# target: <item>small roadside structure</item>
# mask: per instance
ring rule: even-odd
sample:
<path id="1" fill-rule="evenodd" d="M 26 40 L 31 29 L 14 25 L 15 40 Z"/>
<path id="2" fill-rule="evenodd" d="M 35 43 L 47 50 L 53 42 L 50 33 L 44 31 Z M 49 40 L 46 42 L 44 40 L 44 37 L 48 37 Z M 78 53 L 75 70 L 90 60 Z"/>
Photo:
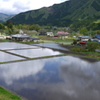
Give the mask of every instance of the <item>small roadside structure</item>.
<path id="1" fill-rule="evenodd" d="M 46 32 L 47 36 L 54 36 L 53 32 L 47 32 L 47 34 Z"/>
<path id="2" fill-rule="evenodd" d="M 46 30 L 45 29 L 41 29 L 39 32 L 39 35 L 47 35 L 46 32 Z"/>
<path id="3" fill-rule="evenodd" d="M 54 35 L 54 37 L 58 37 L 58 35 Z"/>
<path id="4" fill-rule="evenodd" d="M 36 30 L 32 30 L 33 33 L 37 33 L 37 31 Z"/>
<path id="5" fill-rule="evenodd" d="M 23 34 L 24 33 L 23 30 L 20 29 L 19 34 Z"/>
<path id="6" fill-rule="evenodd" d="M 29 41 L 38 42 L 41 40 L 39 38 L 35 37 L 30 37 L 29 39 L 31 40 Z"/>
<path id="7" fill-rule="evenodd" d="M 84 45 L 88 42 L 86 41 L 81 41 L 80 40 L 79 45 Z"/>

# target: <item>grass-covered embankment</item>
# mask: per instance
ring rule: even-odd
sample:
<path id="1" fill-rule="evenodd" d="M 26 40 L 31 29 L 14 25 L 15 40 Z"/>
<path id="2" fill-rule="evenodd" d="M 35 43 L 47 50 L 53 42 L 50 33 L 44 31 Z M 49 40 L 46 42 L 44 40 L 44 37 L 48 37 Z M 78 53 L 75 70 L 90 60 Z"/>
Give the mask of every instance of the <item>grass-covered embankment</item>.
<path id="1" fill-rule="evenodd" d="M 98 59 L 100 60 L 100 51 L 99 53 L 100 49 L 100 44 L 96 42 L 89 42 L 85 45 L 82 45 L 78 47 L 79 46 L 74 46 L 74 48 L 71 48 L 70 52 L 71 51 L 72 52 L 81 54 L 87 57 Z M 98 51 L 97 52 L 97 50 L 98 50 Z"/>
<path id="2" fill-rule="evenodd" d="M 21 98 L 14 94 L 8 91 L 1 87 L 0 88 L 0 100 L 23 100 Z"/>
<path id="3" fill-rule="evenodd" d="M 4 39 L 0 39 L 0 42 L 9 42 L 11 40 Z"/>

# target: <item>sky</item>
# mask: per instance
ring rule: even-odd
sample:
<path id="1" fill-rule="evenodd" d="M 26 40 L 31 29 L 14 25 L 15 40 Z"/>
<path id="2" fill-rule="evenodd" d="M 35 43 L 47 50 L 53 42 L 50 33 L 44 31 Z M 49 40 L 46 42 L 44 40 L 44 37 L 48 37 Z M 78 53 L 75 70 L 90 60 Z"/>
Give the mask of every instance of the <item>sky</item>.
<path id="1" fill-rule="evenodd" d="M 68 0 L 0 0 L 0 13 L 11 14 L 17 14 L 21 12 L 26 12 L 24 11 L 39 9 L 39 8 L 52 6 L 54 4 L 58 4 L 62 2 L 66 1 Z"/>

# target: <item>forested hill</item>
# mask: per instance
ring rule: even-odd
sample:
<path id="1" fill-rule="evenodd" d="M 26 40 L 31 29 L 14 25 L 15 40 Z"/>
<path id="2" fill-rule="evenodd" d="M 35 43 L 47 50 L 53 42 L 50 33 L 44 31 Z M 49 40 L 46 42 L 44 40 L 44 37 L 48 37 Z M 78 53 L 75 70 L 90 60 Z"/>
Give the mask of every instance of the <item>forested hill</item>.
<path id="1" fill-rule="evenodd" d="M 68 26 L 74 22 L 76 22 L 82 20 L 89 19 L 96 20 L 100 18 L 100 0 L 71 0 L 64 2 L 60 4 L 55 4 L 52 6 L 48 7 L 44 7 L 40 9 L 36 10 L 33 10 L 21 13 L 17 15 L 10 19 L 15 24 L 33 24 L 46 25 L 50 25 L 55 26 L 53 25 L 60 26 Z"/>
<path id="2" fill-rule="evenodd" d="M 14 15 L 9 15 L 1 13 L 0 14 L 0 22 L 2 22 L 6 21 L 12 17 Z"/>

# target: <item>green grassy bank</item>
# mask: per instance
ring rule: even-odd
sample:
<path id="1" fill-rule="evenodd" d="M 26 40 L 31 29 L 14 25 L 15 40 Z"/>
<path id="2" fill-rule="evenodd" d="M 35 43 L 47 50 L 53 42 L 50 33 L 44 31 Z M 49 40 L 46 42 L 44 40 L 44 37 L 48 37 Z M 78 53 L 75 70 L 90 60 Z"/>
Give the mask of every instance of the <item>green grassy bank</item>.
<path id="1" fill-rule="evenodd" d="M 10 91 L 5 90 L 4 88 L 0 87 L 0 100 L 23 100 L 21 98 L 14 94 L 9 92 Z"/>

